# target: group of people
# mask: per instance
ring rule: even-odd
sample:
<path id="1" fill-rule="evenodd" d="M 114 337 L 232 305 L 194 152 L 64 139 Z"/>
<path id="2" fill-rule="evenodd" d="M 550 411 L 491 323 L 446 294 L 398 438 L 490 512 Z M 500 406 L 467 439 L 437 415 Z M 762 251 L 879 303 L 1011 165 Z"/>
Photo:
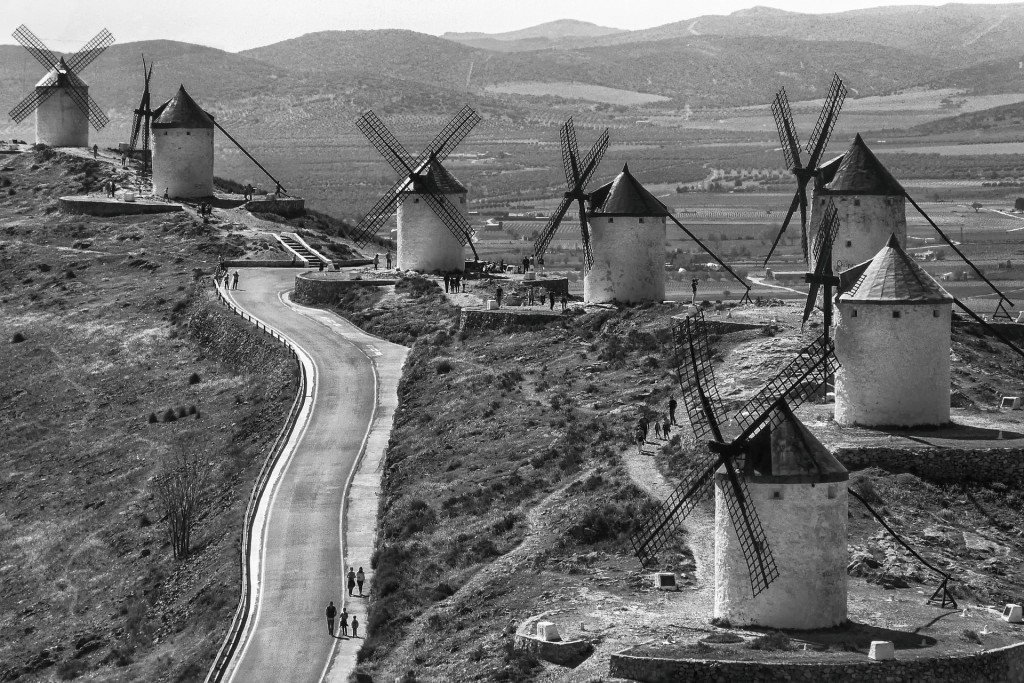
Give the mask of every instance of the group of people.
<path id="1" fill-rule="evenodd" d="M 212 204 L 207 202 L 201 202 L 198 208 L 198 213 L 203 219 L 204 223 L 207 223 L 209 218 L 212 214 Z"/>
<path id="2" fill-rule="evenodd" d="M 223 281 L 225 288 L 237 290 L 239 278 L 239 271 L 236 269 L 233 273 L 229 273 L 227 268 L 222 261 L 220 267 L 215 277 L 215 281 Z"/>
<path id="3" fill-rule="evenodd" d="M 677 406 L 677 401 L 671 395 L 668 402 L 668 412 L 661 421 L 658 416 L 650 417 L 645 413 L 639 417 L 635 431 L 635 439 L 639 454 L 643 453 L 643 446 L 646 444 L 652 422 L 656 438 L 668 440 L 671 435 L 672 426 L 676 424 L 675 413 Z"/>
<path id="4" fill-rule="evenodd" d="M 253 199 L 254 189 L 251 184 L 246 184 L 243 190 L 243 195 L 245 200 L 249 201 Z"/>
<path id="5" fill-rule="evenodd" d="M 532 306 L 535 305 L 538 298 L 541 306 L 545 305 L 545 300 L 549 301 L 549 310 L 553 310 L 555 305 L 556 297 L 555 292 L 550 291 L 545 288 L 541 287 L 539 295 L 535 292 L 535 287 L 530 287 L 527 297 L 528 305 Z M 504 289 L 499 285 L 495 291 L 495 301 L 500 309 L 504 296 Z M 567 309 L 568 297 L 564 291 L 561 295 L 561 309 L 563 312 Z M 446 292 L 448 290 L 446 280 Z"/>
<path id="6" fill-rule="evenodd" d="M 115 193 L 117 188 L 115 181 L 112 177 L 106 184 L 105 187 L 107 194 L 107 196 L 112 198 L 115 197 Z"/>
<path id="7" fill-rule="evenodd" d="M 385 257 L 386 269 L 389 270 L 392 268 L 392 259 L 390 251 L 386 251 Z M 378 270 L 380 263 L 380 257 L 379 253 L 375 253 L 373 260 L 373 266 L 374 270 Z"/>
<path id="8" fill-rule="evenodd" d="M 449 274 L 443 274 L 445 293 L 457 293 L 466 291 L 466 285 L 461 273 Z"/>
<path id="9" fill-rule="evenodd" d="M 359 596 L 363 597 L 363 588 L 365 580 L 365 574 L 363 568 L 359 567 L 357 571 L 351 566 L 346 576 L 348 596 L 353 598 L 353 592 L 358 586 Z M 326 609 L 327 626 L 329 635 L 335 636 L 335 620 L 339 615 L 333 601 L 331 601 Z M 347 608 L 343 607 L 340 616 L 339 624 L 341 637 L 348 637 L 349 619 Z M 351 620 L 352 638 L 358 638 L 359 620 L 353 614 Z"/>
<path id="10" fill-rule="evenodd" d="M 532 270 L 536 270 L 538 266 L 543 270 L 544 263 L 543 256 L 537 257 L 532 255 L 528 256 L 524 256 L 522 260 L 522 273 L 530 272 Z"/>
<path id="11" fill-rule="evenodd" d="M 335 637 L 335 621 L 338 616 L 338 612 L 332 600 L 326 609 L 326 616 L 329 636 Z M 340 632 L 340 637 L 349 637 L 349 616 L 347 608 L 343 607 L 338 624 Z M 351 618 L 351 624 L 352 632 L 351 637 L 358 638 L 359 621 L 357 617 L 353 614 Z"/>

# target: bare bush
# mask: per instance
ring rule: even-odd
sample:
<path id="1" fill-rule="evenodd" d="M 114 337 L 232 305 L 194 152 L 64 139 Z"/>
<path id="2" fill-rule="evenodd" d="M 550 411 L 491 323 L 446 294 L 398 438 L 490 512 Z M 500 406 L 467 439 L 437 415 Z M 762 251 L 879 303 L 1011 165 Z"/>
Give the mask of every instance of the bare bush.
<path id="1" fill-rule="evenodd" d="M 177 444 L 174 460 L 165 464 L 161 472 L 154 477 L 151 484 L 161 515 L 167 522 L 168 534 L 175 560 L 186 557 L 191 549 L 192 533 L 201 511 L 203 476 L 199 467 L 198 449 L 189 441 L 182 441 Z"/>

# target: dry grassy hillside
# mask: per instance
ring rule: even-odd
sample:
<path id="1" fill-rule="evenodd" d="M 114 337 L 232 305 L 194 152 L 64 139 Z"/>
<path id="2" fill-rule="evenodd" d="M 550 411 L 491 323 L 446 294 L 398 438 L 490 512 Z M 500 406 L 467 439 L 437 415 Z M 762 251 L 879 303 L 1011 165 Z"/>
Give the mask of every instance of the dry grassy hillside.
<path id="1" fill-rule="evenodd" d="M 209 277 L 219 254 L 235 255 L 242 247 L 187 214 L 120 218 L 64 217 L 53 212 L 56 196 L 97 188 L 111 167 L 45 150 L 0 160 L 0 463 L 0 681 L 202 681 L 224 635 L 239 595 L 238 543 L 244 507 L 256 473 L 295 395 L 291 359 L 282 349 L 230 315 L 209 297 Z M 200 512 L 190 555 L 177 560 L 172 556 L 164 513 L 154 496 L 153 480 L 185 454 L 200 467 Z"/>

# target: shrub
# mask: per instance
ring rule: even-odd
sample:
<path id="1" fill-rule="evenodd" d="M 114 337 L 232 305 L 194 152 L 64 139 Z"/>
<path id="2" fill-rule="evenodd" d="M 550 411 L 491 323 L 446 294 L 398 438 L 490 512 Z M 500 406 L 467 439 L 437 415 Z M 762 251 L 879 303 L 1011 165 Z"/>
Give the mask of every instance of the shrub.
<path id="1" fill-rule="evenodd" d="M 56 668 L 57 675 L 62 680 L 71 680 L 76 678 L 87 671 L 88 666 L 85 661 L 78 659 L 69 659 L 60 662 Z"/>
<path id="2" fill-rule="evenodd" d="M 26 338 L 23 333 L 19 331 L 20 332 L 15 332 L 11 339 L 11 343 L 18 343 L 25 342 Z"/>
<path id="3" fill-rule="evenodd" d="M 188 384 L 193 385 L 200 383 L 201 379 L 198 373 L 194 372 L 188 377 Z"/>
<path id="4" fill-rule="evenodd" d="M 168 408 L 165 412 L 163 416 L 164 422 L 172 422 L 176 421 L 177 417 L 173 408 Z"/>
<path id="5" fill-rule="evenodd" d="M 436 373 L 439 375 L 448 374 L 453 368 L 451 362 L 447 359 L 439 360 L 435 366 Z"/>
<path id="6" fill-rule="evenodd" d="M 179 406 L 177 409 L 177 418 L 184 418 L 188 416 L 188 410 L 183 406 Z"/>
<path id="7" fill-rule="evenodd" d="M 148 420 L 148 424 L 153 424 L 158 422 L 158 419 L 155 413 L 150 413 Z"/>
<path id="8" fill-rule="evenodd" d="M 188 414 L 190 415 L 194 415 L 198 416 L 198 412 L 199 412 L 195 405 L 190 405 L 188 409 Z"/>
<path id="9" fill-rule="evenodd" d="M 977 632 L 969 629 L 965 629 L 960 634 L 962 639 L 968 642 L 972 642 L 978 644 L 982 644 L 982 640 Z"/>
<path id="10" fill-rule="evenodd" d="M 783 651 L 792 649 L 792 642 L 788 635 L 779 631 L 773 631 L 753 639 L 748 646 L 750 649 L 766 651 Z"/>

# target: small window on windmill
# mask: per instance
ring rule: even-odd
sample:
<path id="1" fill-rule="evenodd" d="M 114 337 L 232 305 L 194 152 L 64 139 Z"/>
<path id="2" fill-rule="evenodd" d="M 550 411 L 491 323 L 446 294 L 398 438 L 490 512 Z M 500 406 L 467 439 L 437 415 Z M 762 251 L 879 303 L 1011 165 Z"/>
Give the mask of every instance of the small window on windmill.
<path id="1" fill-rule="evenodd" d="M 855 198 L 853 201 L 854 206 L 860 206 L 860 200 L 859 198 Z"/>
<path id="2" fill-rule="evenodd" d="M 834 499 L 837 497 L 838 489 L 837 484 L 829 484 L 827 491 L 827 499 Z"/>
<path id="3" fill-rule="evenodd" d="M 414 203 L 419 203 L 419 199 L 418 198 L 414 198 L 413 203 L 416 204 Z"/>
<path id="4" fill-rule="evenodd" d="M 938 318 L 941 316 L 940 311 L 937 309 L 933 309 L 933 317 Z"/>
<path id="5" fill-rule="evenodd" d="M 893 310 L 895 311 L 892 311 L 892 318 L 897 319 L 901 317 L 901 312 L 897 310 Z"/>
<path id="6" fill-rule="evenodd" d="M 845 241 L 845 245 L 847 248 L 851 248 L 852 246 L 852 240 L 847 240 Z"/>
<path id="7" fill-rule="evenodd" d="M 642 224 L 644 223 L 644 218 L 642 217 L 639 218 L 639 223 Z"/>
<path id="8" fill-rule="evenodd" d="M 851 317 L 857 317 L 857 309 L 852 309 L 851 313 Z"/>
<path id="9" fill-rule="evenodd" d="M 772 499 L 775 500 L 781 500 L 784 498 L 783 493 L 781 490 L 777 490 L 772 492 Z"/>
<path id="10" fill-rule="evenodd" d="M 609 218 L 608 221 L 609 223 L 613 223 L 614 222 L 614 218 Z"/>
<path id="11" fill-rule="evenodd" d="M 465 197 L 460 197 L 460 204 L 465 204 Z"/>

